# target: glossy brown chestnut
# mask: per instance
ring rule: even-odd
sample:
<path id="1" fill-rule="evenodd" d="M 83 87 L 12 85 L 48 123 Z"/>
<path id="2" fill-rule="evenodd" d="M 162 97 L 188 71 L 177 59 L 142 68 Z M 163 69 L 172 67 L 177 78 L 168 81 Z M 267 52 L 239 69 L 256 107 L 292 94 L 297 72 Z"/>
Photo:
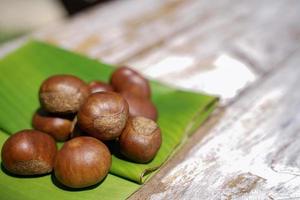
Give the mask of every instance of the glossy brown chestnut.
<path id="1" fill-rule="evenodd" d="M 128 116 L 128 105 L 124 98 L 121 95 L 114 92 L 99 92 L 93 94 L 89 96 L 81 107 L 77 115 L 79 128 L 88 134 L 101 140 L 112 140 L 116 138 L 120 135 L 126 124 Z"/>
<path id="2" fill-rule="evenodd" d="M 22 130 L 9 137 L 3 145 L 1 154 L 3 166 L 10 172 L 17 175 L 36 175 L 45 174 L 51 172 L 53 168 L 54 160 L 57 151 L 56 144 L 53 138 L 47 134 L 39 131 L 33 130 Z"/>
<path id="3" fill-rule="evenodd" d="M 134 70 L 131 69 L 127 67 L 121 67 L 114 71 L 111 77 L 110 82 L 116 92 L 128 92 L 137 96 L 145 98 L 150 98 L 151 94 L 151 91 L 149 83 L 147 79 L 146 79 L 140 74 Z"/>
<path id="4" fill-rule="evenodd" d="M 124 97 L 127 102 L 129 106 L 129 110 L 130 116 L 142 116 L 153 120 L 156 121 L 158 116 L 157 110 L 155 106 L 150 99 L 144 98 L 139 97 L 134 95 L 127 92 L 123 92 L 122 95 Z"/>
<path id="5" fill-rule="evenodd" d="M 63 184 L 69 187 L 74 188 L 82 188 L 90 186 L 95 184 L 103 180 L 108 173 L 111 166 L 111 155 L 107 147 L 100 141 L 95 138 L 91 137 L 84 136 L 72 139 L 64 144 L 62 148 L 58 152 L 55 161 L 54 169 L 55 177 Z"/>
<path id="6" fill-rule="evenodd" d="M 46 133 L 52 136 L 55 140 L 60 141 L 66 141 L 69 137 L 72 131 L 73 125 L 72 119 L 68 118 L 64 118 L 55 116 L 45 112 L 40 109 L 34 115 L 32 119 L 32 124 L 35 129 Z"/>
<path id="7" fill-rule="evenodd" d="M 109 91 L 113 92 L 114 91 L 111 85 L 105 83 L 100 81 L 94 81 L 90 82 L 88 86 L 90 91 L 90 93 L 103 92 L 103 91 L 105 92 Z"/>
<path id="8" fill-rule="evenodd" d="M 121 153 L 126 157 L 131 160 L 140 163 L 146 163 L 153 159 L 160 147 L 162 141 L 161 132 L 159 128 L 155 122 L 149 119 L 142 117 L 130 117 L 124 130 L 119 138 L 120 148 Z"/>
<path id="9" fill-rule="evenodd" d="M 76 113 L 86 98 L 89 94 L 89 90 L 87 85 L 80 79 L 74 76 L 70 75 L 56 75 L 50 77 L 43 82 L 40 88 L 39 93 L 39 98 L 42 108 L 49 112 L 54 113 L 61 113 L 63 114 Z"/>

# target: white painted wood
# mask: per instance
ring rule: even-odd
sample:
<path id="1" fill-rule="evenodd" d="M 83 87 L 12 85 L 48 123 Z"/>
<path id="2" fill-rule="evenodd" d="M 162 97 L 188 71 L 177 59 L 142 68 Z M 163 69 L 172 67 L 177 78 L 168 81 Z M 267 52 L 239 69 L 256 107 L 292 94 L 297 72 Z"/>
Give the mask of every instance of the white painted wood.
<path id="1" fill-rule="evenodd" d="M 273 199 L 285 199 L 300 198 L 300 133 L 300 94 L 298 90 L 300 83 L 300 50 L 288 58 L 281 68 L 249 91 L 228 108 L 218 124 L 210 130 L 206 137 L 200 142 L 190 141 L 190 147 L 179 161 L 174 159 L 158 174 L 159 178 L 154 177 L 142 190 L 134 195 L 132 199 L 159 199 Z"/>
<path id="2" fill-rule="evenodd" d="M 147 54 L 143 54 L 128 61 L 128 63 L 145 74 L 153 78 L 161 80 L 166 84 L 176 85 L 176 87 L 218 95 L 225 101 L 230 101 L 240 92 L 246 87 L 257 79 L 261 75 L 279 66 L 281 61 L 294 51 L 299 46 L 300 40 L 299 34 L 300 30 L 298 19 L 300 19 L 300 5 L 299 1 L 231 1 L 230 6 L 219 10 L 213 8 L 209 11 L 215 14 L 208 17 L 207 21 L 197 23 L 190 29 L 176 36 L 171 38 L 162 45 L 151 49 Z M 224 72 L 220 72 L 220 68 L 215 66 L 215 62 L 225 57 L 230 57 L 239 67 L 232 67 L 237 65 L 227 63 L 224 68 Z"/>
<path id="3" fill-rule="evenodd" d="M 125 0 L 127 1 L 118 1 L 98 7 L 75 18 L 50 29 L 35 34 L 40 38 L 70 49 L 110 63 L 120 64 L 128 64 L 145 75 L 176 87 L 220 96 L 225 104 L 235 98 L 241 91 L 259 78 L 262 74 L 271 70 L 298 47 L 300 28 L 298 24 L 300 5 L 299 1 L 295 0 L 280 1 L 266 0 L 241 1 L 237 0 L 215 1 L 216 2 L 191 0 L 143 1 Z M 219 66 L 214 64 L 226 57 L 233 62 Z"/>
<path id="4" fill-rule="evenodd" d="M 300 51 L 293 55 L 300 43 L 300 2 L 296 0 L 275 1 L 271 0 L 257 0 L 249 1 L 231 0 L 221 1 L 175 0 L 160 1 L 156 0 L 147 1 L 123 0 L 100 6 L 69 20 L 33 34 L 34 37 L 92 57 L 112 63 L 129 64 L 145 75 L 170 85 L 195 91 L 203 91 L 221 96 L 228 106 L 224 115 L 216 114 L 221 119 L 210 131 L 201 129 L 178 154 L 173 157 L 143 188 L 134 195 L 131 199 L 283 199 L 300 198 L 299 129 L 300 93 L 297 92 L 300 79 Z M 5 54 L 23 42 L 10 44 L 0 50 L 0 54 Z M 249 91 L 244 89 L 253 84 Z M 201 140 L 204 132 L 208 134 Z M 231 105 L 227 102 L 237 101 Z M 243 90 L 243 95 L 239 97 Z"/>

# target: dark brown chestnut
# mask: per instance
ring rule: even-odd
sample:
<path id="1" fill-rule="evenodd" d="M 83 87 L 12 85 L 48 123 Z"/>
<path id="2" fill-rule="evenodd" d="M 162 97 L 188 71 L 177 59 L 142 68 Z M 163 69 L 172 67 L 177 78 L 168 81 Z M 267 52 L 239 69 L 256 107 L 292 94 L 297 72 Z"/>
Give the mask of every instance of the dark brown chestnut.
<path id="1" fill-rule="evenodd" d="M 66 141 L 69 137 L 72 131 L 73 127 L 73 122 L 71 118 L 64 118 L 55 116 L 40 109 L 34 114 L 34 115 L 32 119 L 32 124 L 35 129 L 46 133 L 52 136 L 55 140 L 60 141 Z"/>
<path id="2" fill-rule="evenodd" d="M 91 82 L 90 82 L 88 86 L 91 94 L 93 93 L 107 91 L 105 92 L 109 91 L 113 92 L 114 91 L 111 85 L 108 84 L 100 81 L 93 81 Z"/>
<path id="3" fill-rule="evenodd" d="M 58 152 L 55 160 L 54 169 L 55 177 L 63 184 L 69 187 L 74 188 L 82 188 L 86 187 L 91 186 L 98 183 L 105 178 L 108 173 L 111 166 L 111 155 L 107 147 L 100 141 L 95 138 L 91 137 L 84 136 L 72 139 L 64 144 L 62 148 Z"/>
<path id="4" fill-rule="evenodd" d="M 129 112 L 131 116 L 142 116 L 153 120 L 156 121 L 158 116 L 157 110 L 155 106 L 150 99 L 144 98 L 139 97 L 127 92 L 123 92 L 122 95 L 124 97 L 127 102 L 129 106 Z"/>
<path id="5" fill-rule="evenodd" d="M 143 77 L 140 73 L 127 67 L 121 67 L 114 71 L 111 77 L 110 82 L 116 92 L 123 92 L 125 91 L 140 97 L 145 98 L 150 98 L 151 94 L 151 91 L 150 86 L 148 80 Z"/>
<path id="6" fill-rule="evenodd" d="M 39 98 L 42 108 L 49 112 L 54 113 L 61 113 L 63 114 L 76 113 L 86 98 L 89 94 L 89 90 L 87 84 L 80 79 L 74 76 L 70 75 L 54 75 L 45 80 L 42 84 L 39 91 Z"/>
<path id="7" fill-rule="evenodd" d="M 130 117 L 127 122 L 126 126 L 119 139 L 121 153 L 126 157 L 131 160 L 140 163 L 146 163 L 153 159 L 159 149 L 161 145 L 162 140 L 161 133 L 160 129 L 156 123 L 150 119 L 142 117 Z"/>
<path id="8" fill-rule="evenodd" d="M 125 99 L 121 95 L 114 92 L 99 92 L 93 94 L 89 96 L 81 107 L 77 115 L 79 128 L 88 134 L 101 140 L 111 140 L 116 139 L 120 135 L 126 124 L 128 116 L 128 105 Z"/>
<path id="9" fill-rule="evenodd" d="M 56 153 L 57 149 L 56 144 L 53 138 L 47 134 L 39 131 L 33 130 L 22 130 L 9 137 L 3 145 L 1 154 L 3 166 L 10 172 L 17 175 L 36 175 L 45 174 L 51 172 L 53 168 L 54 160 Z"/>

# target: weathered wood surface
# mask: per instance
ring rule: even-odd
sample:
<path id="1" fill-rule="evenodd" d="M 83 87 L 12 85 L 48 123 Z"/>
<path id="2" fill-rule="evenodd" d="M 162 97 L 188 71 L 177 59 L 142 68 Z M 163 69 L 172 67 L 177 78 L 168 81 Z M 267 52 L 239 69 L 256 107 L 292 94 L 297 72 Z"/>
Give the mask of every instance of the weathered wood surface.
<path id="1" fill-rule="evenodd" d="M 152 49 L 148 52 L 128 61 L 133 66 L 142 67 L 142 71 L 151 77 L 163 80 L 163 82 L 183 88 L 206 92 L 219 95 L 226 99 L 233 99 L 239 91 L 250 83 L 256 80 L 255 76 L 259 76 L 271 70 L 291 53 L 299 46 L 300 39 L 299 35 L 300 29 L 299 22 L 295 19 L 300 19 L 299 8 L 300 10 L 300 4 L 294 1 L 231 1 L 225 6 L 215 7 L 210 10 L 211 15 L 207 17 L 205 21 L 200 21 L 188 30 L 176 36 L 169 39 L 162 45 Z M 223 88 L 218 86 L 223 84 Z M 227 89 L 228 85 L 232 86 Z"/>
<path id="2" fill-rule="evenodd" d="M 263 81 L 258 83 L 228 108 L 217 124 L 207 132 L 205 137 L 200 142 L 192 138 L 182 152 L 175 157 L 151 180 L 136 194 L 131 199 L 142 199 L 146 197 L 150 199 L 293 199 L 300 199 L 300 117 L 300 94 L 297 90 L 300 84 L 300 49 L 285 61 L 279 70 L 271 74 Z"/>
<path id="3" fill-rule="evenodd" d="M 299 15 L 300 5 L 297 0 L 280 1 L 266 0 L 243 1 L 235 0 L 217 1 L 213 2 L 192 0 L 142 1 L 127 0 L 129 1 L 117 1 L 83 14 L 72 20 L 45 31 L 39 32 L 38 37 L 59 45 L 104 61 L 116 64 L 129 64 L 147 76 L 178 87 L 196 91 L 202 91 L 221 96 L 225 100 L 231 100 L 242 90 L 257 79 L 260 75 L 269 71 L 278 63 L 297 48 L 300 41 Z M 219 87 L 220 84 L 226 87 Z"/>
<path id="4" fill-rule="evenodd" d="M 114 64 L 128 64 L 149 77 L 177 87 L 219 95 L 224 105 L 214 115 L 189 141 L 143 188 L 130 198 L 134 199 L 283 199 L 300 198 L 300 167 L 299 128 L 300 95 L 296 92 L 300 83 L 300 46 L 300 1 L 296 0 L 275 1 L 267 0 L 242 1 L 238 0 L 210 1 L 186 0 L 146 1 L 125 0 L 117 1 L 97 7 L 70 20 L 64 21 L 52 27 L 34 33 L 32 37 L 47 41 L 71 50 Z M 25 40 L 21 40 L 0 49 L 2 55 L 18 46 Z"/>

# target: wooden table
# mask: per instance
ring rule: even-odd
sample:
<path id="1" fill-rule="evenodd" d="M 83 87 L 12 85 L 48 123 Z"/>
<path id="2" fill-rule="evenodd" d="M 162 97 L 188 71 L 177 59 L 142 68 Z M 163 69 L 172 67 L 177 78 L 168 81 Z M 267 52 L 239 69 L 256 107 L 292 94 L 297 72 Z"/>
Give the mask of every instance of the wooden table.
<path id="1" fill-rule="evenodd" d="M 218 95 L 221 99 L 221 106 L 205 124 L 192 136 L 184 147 L 163 166 L 159 172 L 129 199 L 300 199 L 300 92 L 298 92 L 300 84 L 300 1 L 296 0 L 275 1 L 271 0 L 257 0 L 247 1 L 233 0 L 211 1 L 185 0 L 147 1 L 122 0 L 99 6 L 72 19 L 67 20 L 43 30 L 33 33 L 31 37 L 40 39 L 109 63 L 130 65 L 148 77 L 176 87 Z M 0 54 L 4 54 L 17 46 L 28 38 L 24 38 L 1 47 Z"/>

